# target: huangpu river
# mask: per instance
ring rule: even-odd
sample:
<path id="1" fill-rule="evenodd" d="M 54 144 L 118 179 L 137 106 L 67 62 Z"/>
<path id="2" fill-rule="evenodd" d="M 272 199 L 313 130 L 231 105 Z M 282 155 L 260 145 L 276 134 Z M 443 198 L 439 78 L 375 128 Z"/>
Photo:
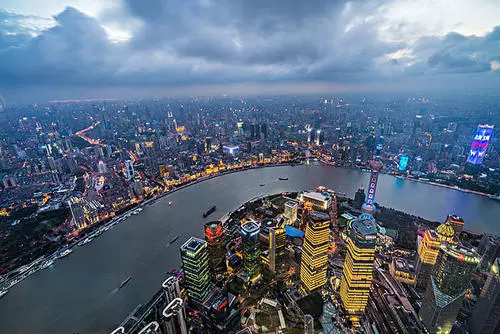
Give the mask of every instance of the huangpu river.
<path id="1" fill-rule="evenodd" d="M 54 266 L 34 274 L 12 288 L 0 301 L 0 333 L 110 333 L 139 303 L 145 303 L 160 287 L 167 273 L 180 265 L 179 246 L 191 236 L 203 237 L 203 222 L 219 218 L 228 211 L 235 210 L 244 202 L 257 196 L 288 191 L 311 189 L 323 185 L 352 197 L 360 185 L 367 186 L 369 174 L 360 171 L 323 166 L 283 166 L 249 170 L 213 178 L 190 186 L 166 196 L 145 208 L 143 212 L 130 218 L 106 232 L 87 245 L 76 247 L 71 255 L 55 262 Z M 376 201 L 382 205 L 437 221 L 444 221 L 448 213 L 456 213 L 465 219 L 465 228 L 479 232 L 500 233 L 500 202 L 485 197 L 384 175 L 380 175 Z M 204 220 L 201 213 L 214 204 L 218 210 Z M 129 277 L 133 277 L 129 283 L 119 290 L 120 283 Z M 289 177 L 288 181 L 279 181 L 278 177 Z M 180 237 L 174 244 L 169 244 L 176 236 Z"/>

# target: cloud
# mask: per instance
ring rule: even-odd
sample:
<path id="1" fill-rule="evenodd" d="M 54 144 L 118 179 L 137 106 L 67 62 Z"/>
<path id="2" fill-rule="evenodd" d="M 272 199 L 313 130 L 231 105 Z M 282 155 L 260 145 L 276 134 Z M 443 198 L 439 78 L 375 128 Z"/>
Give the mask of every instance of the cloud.
<path id="1" fill-rule="evenodd" d="M 89 16 L 72 7 L 67 8 L 51 20 L 52 24 L 41 31 L 26 31 L 30 18 L 0 11 L 0 17 L 9 15 L 9 26 L 0 24 L 0 87 L 23 86 L 92 87 L 119 87 L 160 86 L 242 83 L 295 83 L 323 82 L 354 85 L 380 81 L 386 84 L 393 78 L 407 78 L 431 75 L 492 72 L 491 64 L 500 60 L 500 27 L 481 37 L 450 33 L 443 36 L 428 36 L 409 41 L 383 38 L 380 31 L 388 31 L 387 18 L 377 14 L 392 1 L 374 0 L 331 1 L 327 0 L 300 1 L 296 0 L 195 0 L 191 1 L 173 0 L 124 0 L 123 6 L 106 10 L 97 18 Z M 126 27 L 131 37 L 125 41 L 115 42 L 108 33 L 109 27 Z"/>

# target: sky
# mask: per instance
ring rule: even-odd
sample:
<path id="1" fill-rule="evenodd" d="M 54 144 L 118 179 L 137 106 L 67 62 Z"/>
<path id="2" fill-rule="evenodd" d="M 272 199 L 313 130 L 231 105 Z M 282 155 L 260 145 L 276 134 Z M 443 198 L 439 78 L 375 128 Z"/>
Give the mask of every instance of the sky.
<path id="1" fill-rule="evenodd" d="M 500 82 L 500 0 L 188 0 L 2 0 L 0 4 L 0 99 L 4 101 L 28 101 L 37 99 L 86 98 L 142 96 L 245 94 L 273 93 L 280 94 L 359 92 L 432 92 L 447 91 L 459 93 L 498 91 Z"/>

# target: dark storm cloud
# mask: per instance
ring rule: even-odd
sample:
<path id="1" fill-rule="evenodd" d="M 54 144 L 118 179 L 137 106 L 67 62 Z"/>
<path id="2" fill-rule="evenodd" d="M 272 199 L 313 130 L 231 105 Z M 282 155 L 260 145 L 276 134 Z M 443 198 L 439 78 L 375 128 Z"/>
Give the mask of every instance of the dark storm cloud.
<path id="1" fill-rule="evenodd" d="M 112 69 L 113 64 L 106 60 L 111 49 L 105 31 L 94 18 L 89 17 L 73 8 L 68 8 L 55 17 L 56 26 L 44 31 L 38 36 L 30 40 L 28 44 L 7 48 L 0 51 L 0 76 L 3 83 L 12 84 L 53 83 L 70 84 L 92 82 L 99 79 L 100 75 Z"/>
<path id="2" fill-rule="evenodd" d="M 192 1 L 170 0 L 124 0 L 124 6 L 115 12 L 106 12 L 106 19 L 117 21 L 138 21 L 128 42 L 113 43 L 98 19 L 88 16 L 73 8 L 68 8 L 55 17 L 55 26 L 40 32 L 34 39 L 21 25 L 15 34 L 9 33 L 17 26 L 2 27 L 0 11 L 0 86 L 23 85 L 98 86 L 148 86 L 234 83 L 239 82 L 301 82 L 322 81 L 344 83 L 355 83 L 378 80 L 382 77 L 456 73 L 491 72 L 491 62 L 500 59 L 500 26 L 484 37 L 468 36 L 452 33 L 442 37 L 425 37 L 412 46 L 404 42 L 387 42 L 380 39 L 377 28 L 380 23 L 375 14 L 383 0 L 358 1 L 304 0 L 196 0 Z M 389 54 L 405 48 L 411 50 L 410 55 L 396 59 L 388 58 Z"/>
<path id="3" fill-rule="evenodd" d="M 456 33 L 450 33 L 443 37 L 426 37 L 419 40 L 414 48 L 414 55 L 419 61 L 408 70 L 420 75 L 431 73 L 457 73 L 488 72 L 492 70 L 491 65 L 492 61 L 496 61 L 500 60 L 500 26 L 497 26 L 489 33 L 482 37 L 474 36 L 466 36 Z"/>

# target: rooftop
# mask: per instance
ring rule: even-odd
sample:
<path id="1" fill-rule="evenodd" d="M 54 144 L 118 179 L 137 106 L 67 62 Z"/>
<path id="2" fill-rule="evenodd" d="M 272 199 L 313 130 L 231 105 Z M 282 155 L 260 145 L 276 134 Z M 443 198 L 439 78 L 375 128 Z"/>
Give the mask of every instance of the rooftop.
<path id="1" fill-rule="evenodd" d="M 205 244 L 205 241 L 195 237 L 192 237 L 184 243 L 181 247 L 181 251 L 190 252 L 196 252 L 200 250 Z"/>
<path id="2" fill-rule="evenodd" d="M 365 236 L 371 235 L 376 236 L 377 232 L 375 220 L 367 218 L 362 218 L 360 217 L 353 221 L 351 227 L 356 233 L 360 235 Z"/>
<path id="3" fill-rule="evenodd" d="M 315 222 L 321 222 L 326 221 L 330 219 L 330 216 L 326 213 L 314 211 L 313 210 L 310 214 L 311 220 Z"/>
<path id="4" fill-rule="evenodd" d="M 260 223 L 253 221 L 248 221 L 241 225 L 241 229 L 243 232 L 251 234 L 260 230 Z"/>

